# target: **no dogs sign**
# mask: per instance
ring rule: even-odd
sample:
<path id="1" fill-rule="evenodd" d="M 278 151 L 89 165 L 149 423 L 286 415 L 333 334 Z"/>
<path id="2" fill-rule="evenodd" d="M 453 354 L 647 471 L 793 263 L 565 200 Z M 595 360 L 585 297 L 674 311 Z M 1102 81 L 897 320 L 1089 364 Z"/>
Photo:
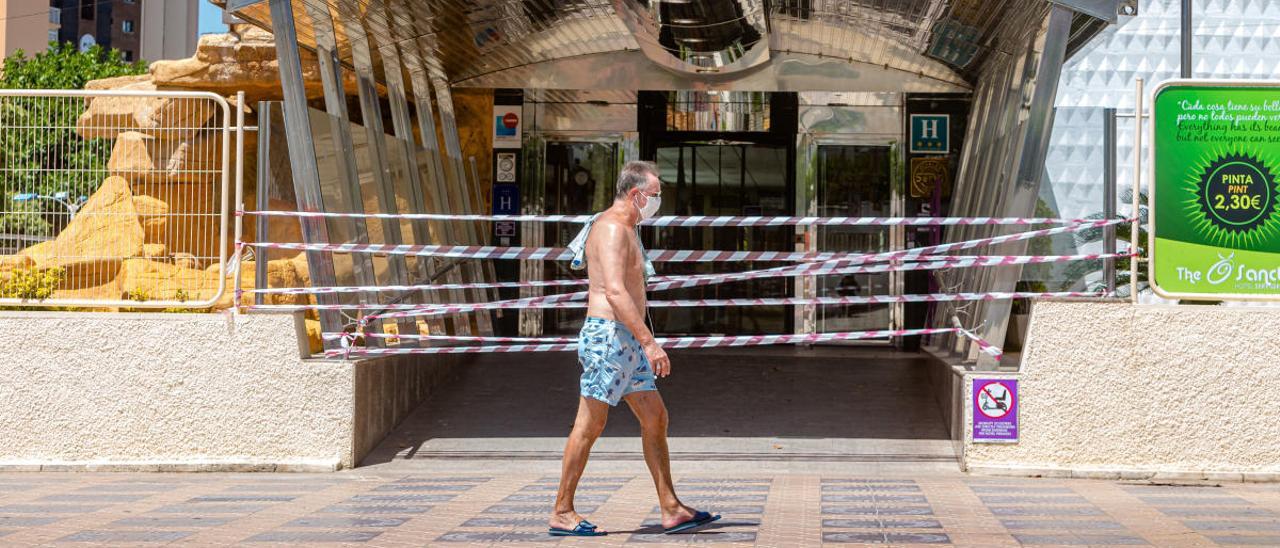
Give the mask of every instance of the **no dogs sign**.
<path id="1" fill-rule="evenodd" d="M 973 427 L 972 438 L 975 443 L 1015 443 L 1018 439 L 1018 411 L 1017 380 L 1008 378 L 980 379 L 976 377 L 973 381 L 973 392 L 972 407 Z"/>

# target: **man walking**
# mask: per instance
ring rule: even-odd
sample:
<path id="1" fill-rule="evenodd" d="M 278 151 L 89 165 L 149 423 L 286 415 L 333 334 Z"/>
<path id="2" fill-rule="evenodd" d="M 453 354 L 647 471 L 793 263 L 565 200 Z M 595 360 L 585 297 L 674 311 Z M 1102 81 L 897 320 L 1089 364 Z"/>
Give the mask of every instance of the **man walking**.
<path id="1" fill-rule="evenodd" d="M 655 164 L 648 162 L 629 162 L 624 166 L 618 180 L 613 205 L 592 219 L 570 245 L 575 254 L 573 268 L 580 268 L 585 260 L 589 281 L 587 317 L 578 340 L 578 358 L 583 368 L 577 417 L 565 448 L 560 484 L 550 524 L 550 534 L 560 536 L 597 536 L 607 534 L 574 511 L 574 495 L 593 445 L 603 431 L 610 407 L 625 399 L 640 424 L 645 461 L 656 486 L 665 533 L 686 531 L 715 521 L 721 516 L 695 510 L 679 502 L 672 483 L 667 442 L 668 414 L 654 380 L 671 374 L 671 362 L 644 322 L 646 307 L 646 278 L 653 273 L 637 235 L 637 223 L 656 214 L 660 206 L 661 185 Z"/>

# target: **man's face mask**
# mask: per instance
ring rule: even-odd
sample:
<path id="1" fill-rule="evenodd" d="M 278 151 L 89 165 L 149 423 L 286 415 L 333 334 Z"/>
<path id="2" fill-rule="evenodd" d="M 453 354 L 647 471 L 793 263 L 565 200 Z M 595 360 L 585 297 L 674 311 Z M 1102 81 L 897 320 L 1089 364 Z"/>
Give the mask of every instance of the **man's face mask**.
<path id="1" fill-rule="evenodd" d="M 661 203 L 661 192 L 651 196 L 642 191 L 637 194 L 645 197 L 645 203 L 643 206 L 637 205 L 641 218 L 641 220 L 646 220 L 654 216 L 659 210 Z"/>

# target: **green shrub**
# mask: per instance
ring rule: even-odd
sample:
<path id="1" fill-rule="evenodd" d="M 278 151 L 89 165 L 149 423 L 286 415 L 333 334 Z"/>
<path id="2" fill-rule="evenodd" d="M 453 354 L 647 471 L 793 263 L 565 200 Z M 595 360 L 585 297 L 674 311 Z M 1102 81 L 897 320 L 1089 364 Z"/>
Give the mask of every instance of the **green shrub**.
<path id="1" fill-rule="evenodd" d="M 66 273 L 64 268 L 55 268 L 40 270 L 33 268 L 13 270 L 9 279 L 0 281 L 0 297 L 14 299 L 41 301 L 51 297 L 65 278 Z"/>

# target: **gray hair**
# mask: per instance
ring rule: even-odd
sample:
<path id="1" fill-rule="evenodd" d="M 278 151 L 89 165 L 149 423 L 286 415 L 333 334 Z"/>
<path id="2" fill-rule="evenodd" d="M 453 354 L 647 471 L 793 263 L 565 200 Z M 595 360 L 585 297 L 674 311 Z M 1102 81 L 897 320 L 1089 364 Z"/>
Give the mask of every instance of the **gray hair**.
<path id="1" fill-rule="evenodd" d="M 653 162 L 647 161 L 632 161 L 625 164 L 620 173 L 616 186 L 615 199 L 625 197 L 630 190 L 641 186 L 647 183 L 649 174 L 658 175 L 657 165 Z"/>

